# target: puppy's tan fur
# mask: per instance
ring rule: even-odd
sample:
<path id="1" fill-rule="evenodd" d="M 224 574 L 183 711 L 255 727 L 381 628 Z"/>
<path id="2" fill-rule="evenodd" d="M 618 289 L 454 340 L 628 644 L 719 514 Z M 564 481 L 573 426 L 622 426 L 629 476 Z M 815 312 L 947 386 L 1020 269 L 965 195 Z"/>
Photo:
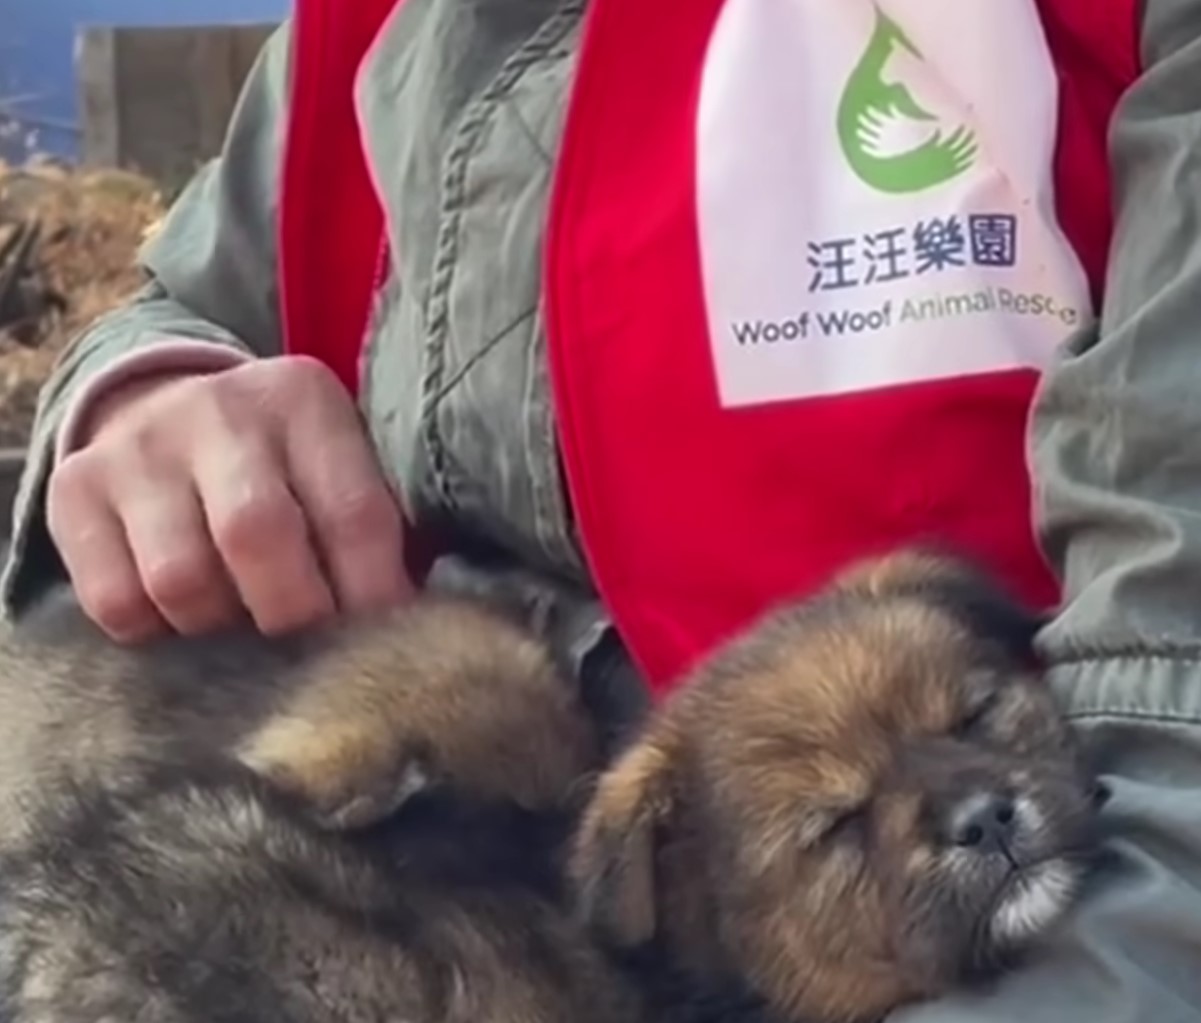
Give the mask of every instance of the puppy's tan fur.
<path id="1" fill-rule="evenodd" d="M 629 994 L 566 911 L 557 870 L 584 779 L 599 766 L 595 731 L 572 684 L 557 672 L 544 648 L 516 626 L 468 603 L 430 597 L 404 610 L 302 636 L 269 640 L 246 628 L 198 641 L 173 638 L 147 648 L 121 650 L 101 638 L 69 599 L 54 599 L 4 634 L 0 649 L 0 1016 L 12 1023 L 95 1023 L 137 1019 L 151 1023 L 342 1023 L 347 1020 L 405 1020 L 411 1023 L 624 1023 L 634 1017 Z"/>
<path id="2" fill-rule="evenodd" d="M 470 601 L 431 597 L 400 611 L 307 634 L 269 640 L 241 628 L 202 641 L 174 637 L 145 648 L 124 649 L 105 642 L 62 593 L 6 634 L 0 656 L 0 813 L 17 794 L 12 787 L 36 786 L 44 803 L 56 782 L 85 775 L 119 787 L 124 770 L 148 760 L 182 763 L 219 754 L 235 759 L 291 795 L 317 823 L 333 828 L 366 826 L 390 813 L 415 792 L 439 781 L 451 782 L 478 798 L 504 798 L 533 811 L 551 806 L 598 762 L 595 730 L 542 644 L 506 620 Z"/>
<path id="3" fill-rule="evenodd" d="M 270 717 L 236 746 L 238 759 L 318 810 L 323 819 L 338 827 L 367 825 L 391 812 L 412 793 L 444 777 L 479 799 L 508 800 L 530 811 L 554 809 L 598 763 L 597 735 L 566 680 L 560 677 L 541 642 L 468 601 L 427 600 L 396 619 L 388 633 L 347 631 L 337 646 L 306 663 L 297 683 L 273 702 Z"/>
<path id="4" fill-rule="evenodd" d="M 640 955 L 644 980 L 675 972 L 679 981 L 662 1005 L 683 1019 L 715 1018 L 711 1005 L 741 1004 L 753 1018 L 871 1021 L 903 1003 L 929 998 L 999 968 L 1046 935 L 1075 899 L 1093 849 L 1092 825 L 1098 798 L 1074 742 L 1034 664 L 1032 642 L 1037 623 L 962 563 L 916 550 L 853 567 L 816 599 L 777 610 L 702 666 L 652 718 L 641 736 L 603 777 L 577 837 L 572 872 L 584 913 L 602 938 L 623 953 Z M 987 825 L 976 840 L 973 821 Z"/>

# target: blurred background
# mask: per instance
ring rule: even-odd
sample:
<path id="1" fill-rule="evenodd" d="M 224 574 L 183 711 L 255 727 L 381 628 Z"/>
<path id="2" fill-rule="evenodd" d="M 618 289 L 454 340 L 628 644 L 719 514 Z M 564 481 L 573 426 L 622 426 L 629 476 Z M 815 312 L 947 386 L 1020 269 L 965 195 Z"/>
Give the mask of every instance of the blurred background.
<path id="1" fill-rule="evenodd" d="M 0 517 L 22 457 L 39 390 L 62 348 L 94 319 L 129 296 L 143 281 L 135 261 L 138 249 L 153 234 L 171 200 L 202 163 L 216 155 L 242 82 L 266 37 L 288 11 L 290 0 L 0 0 Z"/>
<path id="2" fill-rule="evenodd" d="M 184 26 L 276 21 L 286 13 L 288 0 L 0 0 L 0 116 L 6 129 L 0 155 L 12 161 L 37 148 L 56 155 L 69 157 L 78 156 L 81 134 L 77 74 L 74 58 L 77 34 L 82 28 L 98 26 Z"/>

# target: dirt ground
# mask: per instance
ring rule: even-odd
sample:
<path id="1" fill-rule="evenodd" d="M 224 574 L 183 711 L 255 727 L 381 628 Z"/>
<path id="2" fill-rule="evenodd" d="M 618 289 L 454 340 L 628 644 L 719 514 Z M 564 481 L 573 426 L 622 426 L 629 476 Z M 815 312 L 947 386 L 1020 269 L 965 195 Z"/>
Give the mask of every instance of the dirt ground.
<path id="1" fill-rule="evenodd" d="M 88 323 L 120 302 L 139 286 L 142 278 L 134 263 L 137 250 L 162 218 L 164 199 L 152 183 L 141 177 L 114 170 L 74 170 L 46 164 L 33 164 L 21 167 L 0 166 L 0 253 L 10 235 L 37 225 L 36 240 L 23 261 L 18 290 L 4 274 L 17 260 L 0 265 L 0 447 L 23 446 L 27 439 L 38 391 L 63 347 Z"/>

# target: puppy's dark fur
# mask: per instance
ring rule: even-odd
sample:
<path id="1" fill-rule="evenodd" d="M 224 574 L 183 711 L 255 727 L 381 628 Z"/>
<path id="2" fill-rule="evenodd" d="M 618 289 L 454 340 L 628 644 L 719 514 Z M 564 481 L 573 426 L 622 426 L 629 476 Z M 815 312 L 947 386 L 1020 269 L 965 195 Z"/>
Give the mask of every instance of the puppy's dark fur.
<path id="1" fill-rule="evenodd" d="M 1077 897 L 1095 849 L 1094 820 L 1103 797 L 1039 673 L 1032 645 L 1039 623 L 964 564 L 917 550 L 856 566 L 815 599 L 775 611 L 708 661 L 654 714 L 644 731 L 602 778 L 578 835 L 571 868 L 585 918 L 657 997 L 660 1018 L 691 1021 L 745 1019 L 867 1021 L 909 1002 L 931 998 L 1005 968 L 1050 932 Z"/>
<path id="2" fill-rule="evenodd" d="M 301 637 L 267 640 L 246 629 L 199 641 L 174 639 L 132 652 L 100 639 L 71 600 L 59 596 L 7 631 L 0 646 L 0 1017 L 8 1023 L 341 1023 L 374 1020 L 413 1023 L 609 1023 L 633 1018 L 620 983 L 563 907 L 558 868 L 584 778 L 598 767 L 595 734 L 571 685 L 556 672 L 542 647 L 514 625 L 465 602 L 433 598 L 377 619 Z"/>

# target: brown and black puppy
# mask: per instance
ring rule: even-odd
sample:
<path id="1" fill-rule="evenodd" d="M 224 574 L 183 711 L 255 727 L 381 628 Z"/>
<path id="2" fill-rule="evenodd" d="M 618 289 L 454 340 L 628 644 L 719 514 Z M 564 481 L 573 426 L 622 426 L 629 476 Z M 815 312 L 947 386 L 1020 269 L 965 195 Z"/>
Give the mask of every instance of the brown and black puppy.
<path id="1" fill-rule="evenodd" d="M 0 646 L 0 1017 L 8 1023 L 342 1023 L 372 1020 L 417 1023 L 621 1023 L 634 1018 L 622 987 L 563 906 L 560 866 L 582 781 L 599 766 L 595 733 L 572 686 L 556 671 L 542 645 L 511 623 L 464 601 L 429 598 L 401 611 L 303 636 L 268 640 L 247 629 L 197 641 L 175 638 L 133 651 L 105 642 L 70 599 L 60 595 L 7 631 Z"/>
<path id="2" fill-rule="evenodd" d="M 903 1003 L 930 998 L 1003 968 L 1050 931 L 1077 898 L 1095 848 L 1095 810 L 1103 798 L 1038 672 L 1031 644 L 1038 624 L 962 563 L 909 551 L 858 566 L 813 600 L 777 610 L 713 657 L 656 712 L 643 733 L 603 777 L 580 830 L 571 867 L 584 913 L 606 943 L 625 953 L 658 999 L 664 1019 L 873 1021 Z"/>

